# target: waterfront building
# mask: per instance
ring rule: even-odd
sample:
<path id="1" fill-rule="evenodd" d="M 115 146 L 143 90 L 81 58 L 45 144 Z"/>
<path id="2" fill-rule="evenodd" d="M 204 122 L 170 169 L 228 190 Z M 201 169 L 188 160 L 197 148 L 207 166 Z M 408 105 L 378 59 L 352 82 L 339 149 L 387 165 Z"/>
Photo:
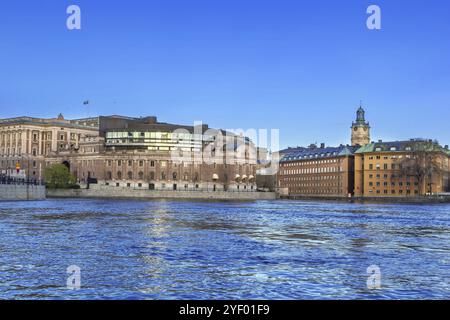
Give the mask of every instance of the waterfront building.
<path id="1" fill-rule="evenodd" d="M 323 144 L 319 147 L 312 145 L 307 148 L 295 148 L 284 151 L 280 163 L 278 178 L 278 188 L 282 189 L 284 194 L 294 197 L 298 196 L 317 197 L 347 197 L 353 194 L 354 184 L 354 153 L 358 147 L 343 145 L 336 147 L 327 147 Z"/>
<path id="2" fill-rule="evenodd" d="M 57 163 L 65 163 L 81 185 L 94 183 L 106 187 L 120 187 L 156 190 L 217 191 L 252 192 L 256 190 L 255 178 L 256 174 L 256 148 L 250 139 L 227 132 L 210 128 L 204 124 L 188 126 L 158 122 L 156 117 L 135 118 L 120 116 L 99 117 L 98 134 L 84 135 L 79 142 L 79 148 L 66 150 L 57 155 L 46 158 L 47 166 Z"/>
<path id="3" fill-rule="evenodd" d="M 408 141 L 400 141 L 386 142 L 380 141 L 366 145 L 355 152 L 355 196 L 372 197 L 406 197 L 449 192 L 449 151 L 448 146 L 442 147 L 436 142 L 431 140 L 412 139 Z"/>
<path id="4" fill-rule="evenodd" d="M 67 120 L 60 114 L 57 118 L 47 119 L 28 117 L 21 117 L 6 119 L 0 119 L 0 174 L 15 178 L 31 180 L 42 180 L 46 158 L 50 156 L 54 157 L 63 152 L 78 149 L 80 141 L 86 136 L 91 135 L 98 135 L 98 118 L 89 118 L 83 119 Z"/>

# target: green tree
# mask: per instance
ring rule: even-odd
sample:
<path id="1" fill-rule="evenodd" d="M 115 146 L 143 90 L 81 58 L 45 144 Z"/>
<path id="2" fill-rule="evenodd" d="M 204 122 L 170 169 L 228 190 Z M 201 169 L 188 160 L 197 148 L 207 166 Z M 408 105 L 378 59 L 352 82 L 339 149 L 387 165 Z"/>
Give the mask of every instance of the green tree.
<path id="1" fill-rule="evenodd" d="M 75 182 L 76 180 L 74 176 L 65 165 L 61 164 L 55 164 L 50 167 L 46 168 L 44 172 L 45 181 L 48 188 L 56 189 L 61 188 L 71 188 L 75 186 Z"/>

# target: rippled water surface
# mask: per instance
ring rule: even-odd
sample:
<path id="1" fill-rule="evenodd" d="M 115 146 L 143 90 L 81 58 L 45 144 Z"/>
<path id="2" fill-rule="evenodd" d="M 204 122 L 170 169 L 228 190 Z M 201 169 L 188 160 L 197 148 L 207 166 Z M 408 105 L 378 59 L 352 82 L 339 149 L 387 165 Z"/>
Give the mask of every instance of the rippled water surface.
<path id="1" fill-rule="evenodd" d="M 0 298 L 5 299 L 334 299 L 362 298 L 379 299 L 450 298 L 450 205 L 396 205 L 302 202 L 298 201 L 226 202 L 77 200 L 50 200 L 42 202 L 0 202 Z M 81 289 L 73 291 L 66 289 L 67 269 L 71 264 L 81 267 Z M 373 291 L 367 289 L 367 266 L 376 265 L 381 269 L 382 289 Z"/>

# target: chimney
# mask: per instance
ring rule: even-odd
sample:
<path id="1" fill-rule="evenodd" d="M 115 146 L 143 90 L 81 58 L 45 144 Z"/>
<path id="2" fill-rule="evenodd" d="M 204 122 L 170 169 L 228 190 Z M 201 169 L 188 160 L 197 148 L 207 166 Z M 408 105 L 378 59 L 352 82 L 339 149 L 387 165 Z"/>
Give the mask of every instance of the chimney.
<path id="1" fill-rule="evenodd" d="M 325 143 L 321 143 L 321 147 L 320 145 L 321 149 L 325 149 Z"/>
<path id="2" fill-rule="evenodd" d="M 448 150 L 449 149 L 449 145 L 445 145 L 445 149 Z"/>
<path id="3" fill-rule="evenodd" d="M 382 143 L 383 142 L 380 138 L 378 141 L 378 143 Z"/>

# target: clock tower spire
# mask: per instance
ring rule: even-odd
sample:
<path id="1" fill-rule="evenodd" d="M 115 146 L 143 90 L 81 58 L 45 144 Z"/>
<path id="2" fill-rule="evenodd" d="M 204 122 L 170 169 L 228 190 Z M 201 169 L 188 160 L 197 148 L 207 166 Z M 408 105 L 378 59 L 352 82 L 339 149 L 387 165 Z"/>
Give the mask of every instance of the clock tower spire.
<path id="1" fill-rule="evenodd" d="M 363 108 L 361 103 L 359 108 L 357 111 L 356 121 L 352 125 L 352 129 L 351 142 L 352 146 L 362 146 L 366 145 L 370 143 L 370 127 L 369 123 L 365 119 L 365 111 Z"/>

